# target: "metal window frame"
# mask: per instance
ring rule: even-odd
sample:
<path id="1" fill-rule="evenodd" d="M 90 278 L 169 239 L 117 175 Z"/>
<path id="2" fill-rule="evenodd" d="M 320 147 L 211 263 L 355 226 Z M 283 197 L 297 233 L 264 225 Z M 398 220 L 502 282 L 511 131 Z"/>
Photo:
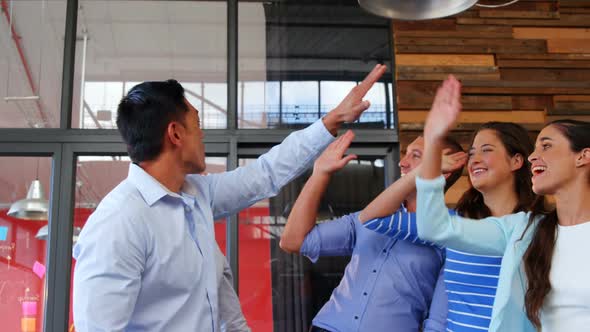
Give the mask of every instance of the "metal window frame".
<path id="1" fill-rule="evenodd" d="M 52 157 L 49 235 L 47 245 L 47 268 L 45 288 L 44 332 L 68 330 L 69 319 L 73 222 L 77 157 L 85 155 L 126 155 L 125 147 L 117 130 L 105 129 L 88 130 L 71 128 L 74 81 L 78 0 L 67 0 L 66 12 L 59 128 L 20 129 L 0 128 L 0 156 L 37 156 Z M 227 170 L 237 168 L 239 158 L 256 157 L 281 141 L 294 130 L 280 129 L 239 129 L 237 120 L 238 102 L 238 16 L 239 0 L 227 0 L 227 64 L 228 104 L 227 129 L 205 130 L 205 144 L 207 155 L 227 157 Z M 387 186 L 400 175 L 397 165 L 399 158 L 399 139 L 398 134 L 395 83 L 392 88 L 394 104 L 391 108 L 393 117 L 392 129 L 355 129 L 356 137 L 350 152 L 366 157 L 383 158 L 385 162 L 385 181 Z M 239 257 L 238 216 L 234 215 L 227 218 L 226 234 L 227 238 L 226 254 L 234 275 L 234 286 L 237 292 L 239 284 Z M 394 67 L 393 45 L 391 40 L 391 62 Z"/>

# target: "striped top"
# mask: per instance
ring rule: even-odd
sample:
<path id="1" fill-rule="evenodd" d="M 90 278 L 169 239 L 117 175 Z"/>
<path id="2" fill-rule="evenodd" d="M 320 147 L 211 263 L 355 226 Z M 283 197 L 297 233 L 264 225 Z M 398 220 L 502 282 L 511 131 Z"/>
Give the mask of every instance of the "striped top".
<path id="1" fill-rule="evenodd" d="M 488 331 L 491 319 L 494 300 L 498 283 L 502 256 L 484 256 L 456 250 L 446 247 L 446 257 L 444 275 L 446 290 L 448 297 L 447 331 L 460 332 L 475 332 Z M 394 214 L 388 217 L 374 219 L 364 223 L 365 227 L 378 233 L 417 243 L 435 245 L 418 238 L 416 219 L 416 214 L 400 209 Z M 450 214 L 455 214 L 455 210 L 449 210 Z"/>

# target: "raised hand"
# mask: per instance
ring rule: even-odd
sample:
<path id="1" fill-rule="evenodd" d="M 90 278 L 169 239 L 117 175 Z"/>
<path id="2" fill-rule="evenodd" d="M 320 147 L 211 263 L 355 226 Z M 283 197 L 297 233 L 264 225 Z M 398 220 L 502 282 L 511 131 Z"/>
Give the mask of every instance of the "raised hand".
<path id="1" fill-rule="evenodd" d="M 433 103 L 425 124 L 424 131 L 424 136 L 426 141 L 438 140 L 447 135 L 447 134 L 452 128 L 457 120 L 462 107 L 460 99 L 461 97 L 461 85 L 457 79 L 454 76 L 450 75 L 438 89 Z"/>
<path id="2" fill-rule="evenodd" d="M 443 151 L 441 169 L 442 173 L 450 173 L 455 171 L 461 168 L 466 162 L 468 157 L 467 153 L 461 151 L 453 153 L 449 153 L 451 149 L 446 149 Z"/>
<path id="3" fill-rule="evenodd" d="M 329 131 L 334 135 L 343 122 L 355 122 L 365 110 L 369 108 L 370 104 L 369 101 L 363 100 L 364 97 L 370 89 L 381 77 L 385 73 L 387 69 L 386 65 L 377 64 L 361 83 L 354 87 L 340 103 L 338 106 L 328 113 L 324 119 L 324 123 Z"/>
<path id="4" fill-rule="evenodd" d="M 350 155 L 344 156 L 345 152 L 346 152 L 355 136 L 350 129 L 346 133 L 330 144 L 315 162 L 313 172 L 316 175 L 329 175 L 343 168 L 350 160 L 356 159 L 356 155 Z"/>

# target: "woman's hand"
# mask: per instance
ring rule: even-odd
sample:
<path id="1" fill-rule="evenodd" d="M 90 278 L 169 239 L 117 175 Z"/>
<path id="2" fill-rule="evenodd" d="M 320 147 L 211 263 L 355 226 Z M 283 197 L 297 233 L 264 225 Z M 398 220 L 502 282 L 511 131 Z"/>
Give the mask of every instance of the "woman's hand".
<path id="1" fill-rule="evenodd" d="M 462 107 L 460 99 L 461 97 L 461 85 L 457 79 L 454 76 L 450 75 L 438 89 L 433 103 L 425 124 L 424 131 L 425 140 L 430 142 L 437 141 L 445 137 L 452 128 L 457 120 Z"/>

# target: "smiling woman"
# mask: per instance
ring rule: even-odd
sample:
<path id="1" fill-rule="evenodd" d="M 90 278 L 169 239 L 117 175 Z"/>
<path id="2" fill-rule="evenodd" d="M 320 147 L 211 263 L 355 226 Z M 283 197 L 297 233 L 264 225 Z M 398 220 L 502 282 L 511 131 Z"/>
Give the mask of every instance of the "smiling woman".
<path id="1" fill-rule="evenodd" d="M 497 122 L 490 122 L 481 126 L 475 134 L 469 152 L 468 170 L 471 187 L 464 193 L 457 205 L 458 214 L 473 218 L 481 218 L 493 215 L 501 215 L 527 209 L 533 202 L 535 196 L 531 189 L 531 179 L 530 168 L 526 161 L 527 156 L 533 152 L 533 144 L 526 130 L 521 126 L 513 123 Z M 499 211 L 491 211 L 489 205 L 492 200 L 503 200 L 505 204 L 494 204 Z"/>
<path id="2" fill-rule="evenodd" d="M 529 157 L 534 174 L 532 181 L 533 190 L 540 195 L 555 195 L 557 209 L 545 215 L 537 213 L 542 216 L 531 243 L 524 256 L 524 266 L 529 282 L 525 303 L 528 316 L 537 327 L 542 325 L 549 331 L 556 331 L 576 329 L 582 327 L 581 322 L 588 323 L 588 311 L 581 308 L 590 298 L 590 287 L 585 283 L 590 274 L 590 269 L 579 265 L 576 257 L 585 250 L 580 251 L 590 234 L 590 213 L 587 196 L 590 190 L 590 123 L 570 120 L 559 120 L 551 123 L 542 130 L 537 139 L 535 152 Z M 576 318 L 573 323 L 568 322 L 567 316 Z M 586 315 L 585 320 L 579 315 Z"/>
<path id="3" fill-rule="evenodd" d="M 476 220 L 472 220 L 449 214 L 444 203 L 443 189 L 444 180 L 440 175 L 440 161 L 441 141 L 458 117 L 461 110 L 459 82 L 451 76 L 439 89 L 425 126 L 425 140 L 424 167 L 421 178 L 417 178 L 418 198 L 417 221 L 418 234 L 421 238 L 444 246 L 467 250 L 482 255 L 503 254 L 496 297 L 494 301 L 489 331 L 533 331 L 541 329 L 548 332 L 582 330 L 590 324 L 590 310 L 587 305 L 590 301 L 590 267 L 579 263 L 584 260 L 583 255 L 590 250 L 590 194 L 590 123 L 570 120 L 557 121 L 549 124 L 542 130 L 537 139 L 535 150 L 528 158 L 535 171 L 533 187 L 535 193 L 554 196 L 557 209 L 548 212 L 542 204 L 534 205 L 532 213 L 519 213 Z M 526 280 L 521 272 L 524 267 Z"/>

